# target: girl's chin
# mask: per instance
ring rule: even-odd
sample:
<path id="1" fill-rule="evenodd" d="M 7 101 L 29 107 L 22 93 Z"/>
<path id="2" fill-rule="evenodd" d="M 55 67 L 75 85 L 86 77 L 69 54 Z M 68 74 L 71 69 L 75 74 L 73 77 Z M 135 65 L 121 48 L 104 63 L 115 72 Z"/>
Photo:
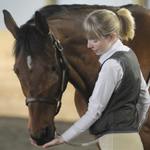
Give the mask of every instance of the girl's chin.
<path id="1" fill-rule="evenodd" d="M 98 56 L 100 56 L 102 55 L 98 53 L 94 53 Z"/>
<path id="2" fill-rule="evenodd" d="M 94 53 L 99 56 L 101 55 L 101 54 L 97 52 Z"/>

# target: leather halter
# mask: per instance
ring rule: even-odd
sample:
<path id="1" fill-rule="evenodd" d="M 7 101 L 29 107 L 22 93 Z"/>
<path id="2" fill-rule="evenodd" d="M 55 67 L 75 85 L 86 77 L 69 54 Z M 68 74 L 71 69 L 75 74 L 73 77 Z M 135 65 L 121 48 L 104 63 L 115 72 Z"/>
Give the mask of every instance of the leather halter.
<path id="1" fill-rule="evenodd" d="M 63 70 L 62 78 L 61 89 L 59 95 L 57 99 L 44 98 L 40 98 L 36 97 L 38 98 L 32 97 L 26 98 L 26 105 L 28 106 L 29 103 L 39 102 L 44 103 L 48 103 L 48 104 L 56 106 L 57 108 L 55 115 L 57 115 L 58 114 L 61 107 L 61 101 L 62 95 L 66 88 L 68 80 L 68 76 L 69 70 L 68 64 L 63 52 L 63 48 L 59 40 L 57 39 L 56 38 L 54 34 L 50 28 L 49 34 L 51 37 L 53 46 L 58 56 L 59 56 L 60 62 L 62 66 L 62 72 Z M 59 103 L 58 105 L 57 107 L 57 103 Z"/>

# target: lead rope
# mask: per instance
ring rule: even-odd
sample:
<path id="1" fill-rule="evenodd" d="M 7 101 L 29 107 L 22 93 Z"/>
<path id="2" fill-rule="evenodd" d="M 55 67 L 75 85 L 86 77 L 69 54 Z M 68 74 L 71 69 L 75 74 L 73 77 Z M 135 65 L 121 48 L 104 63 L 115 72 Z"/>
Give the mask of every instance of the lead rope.
<path id="1" fill-rule="evenodd" d="M 76 143 L 66 142 L 66 144 L 72 146 L 81 147 L 90 146 L 95 144 L 99 142 L 99 139 L 89 142 L 85 143 Z"/>
<path id="2" fill-rule="evenodd" d="M 64 143 L 71 146 L 80 147 L 84 147 L 93 145 L 99 142 L 99 139 L 89 142 L 85 143 L 74 143 L 70 142 L 66 142 Z M 60 134 L 59 134 L 55 132 L 55 134 L 58 136 L 56 137 L 60 137 Z"/>

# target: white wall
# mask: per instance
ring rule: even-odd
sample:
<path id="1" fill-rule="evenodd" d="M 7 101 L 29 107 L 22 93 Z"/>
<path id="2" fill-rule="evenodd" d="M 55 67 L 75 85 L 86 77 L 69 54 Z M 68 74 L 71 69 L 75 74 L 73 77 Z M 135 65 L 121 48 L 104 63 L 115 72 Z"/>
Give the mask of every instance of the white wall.
<path id="1" fill-rule="evenodd" d="M 147 9 L 148 7 L 150 10 L 150 0 L 146 0 Z"/>
<path id="2" fill-rule="evenodd" d="M 28 20 L 29 20 L 36 10 L 37 10 L 45 5 L 45 0 L 0 0 L 0 30 L 2 29 L 6 29 L 6 28 L 4 24 L 4 22 L 2 10 L 5 9 L 9 11 L 12 15 L 16 22 L 18 26 L 20 26 L 26 22 Z"/>
<path id="3" fill-rule="evenodd" d="M 119 6 L 127 4 L 133 4 L 134 0 L 56 0 L 56 3 L 59 4 L 93 4 L 104 5 Z"/>

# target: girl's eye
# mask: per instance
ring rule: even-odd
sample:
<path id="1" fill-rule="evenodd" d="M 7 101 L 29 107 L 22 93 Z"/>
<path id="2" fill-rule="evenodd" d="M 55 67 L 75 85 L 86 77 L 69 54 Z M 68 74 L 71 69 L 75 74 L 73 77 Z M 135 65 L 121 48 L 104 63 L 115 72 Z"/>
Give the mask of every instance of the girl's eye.
<path id="1" fill-rule="evenodd" d="M 92 40 L 93 43 L 97 43 L 97 40 Z"/>

